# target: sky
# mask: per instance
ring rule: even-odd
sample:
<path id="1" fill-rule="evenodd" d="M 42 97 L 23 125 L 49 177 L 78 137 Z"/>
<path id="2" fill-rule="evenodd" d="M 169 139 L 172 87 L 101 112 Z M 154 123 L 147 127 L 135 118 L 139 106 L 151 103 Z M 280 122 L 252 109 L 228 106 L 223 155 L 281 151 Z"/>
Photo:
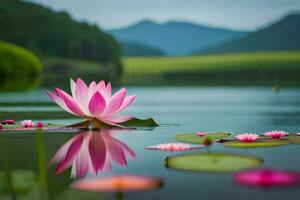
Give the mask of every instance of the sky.
<path id="1" fill-rule="evenodd" d="M 210 26 L 227 28 L 237 30 L 253 31 L 261 28 L 281 18 L 291 12 L 296 11 L 300 12 L 300 0 L 28 0 L 43 4 L 57 11 L 64 10 L 71 14 L 75 19 L 88 22 L 99 25 L 102 29 L 110 29 L 124 27 L 145 19 L 149 19 L 159 23 L 163 23 L 176 20 L 181 21 L 186 21 Z"/>

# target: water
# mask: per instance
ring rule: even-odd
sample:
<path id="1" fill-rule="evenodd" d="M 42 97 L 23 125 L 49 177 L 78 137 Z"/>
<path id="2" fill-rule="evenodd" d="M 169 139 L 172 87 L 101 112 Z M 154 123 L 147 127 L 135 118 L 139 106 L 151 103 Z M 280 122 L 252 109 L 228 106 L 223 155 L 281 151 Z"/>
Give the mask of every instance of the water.
<path id="1" fill-rule="evenodd" d="M 114 193 L 100 193 L 84 192 L 72 189 L 69 185 L 76 180 L 71 178 L 71 170 L 69 169 L 55 176 L 55 165 L 49 168 L 47 166 L 55 153 L 63 144 L 76 135 L 76 133 L 33 133 L 21 134 L 15 133 L 1 134 L 0 139 L 0 169 L 2 174 L 12 173 L 16 170 L 26 170 L 34 174 L 35 183 L 26 193 L 14 192 L 4 192 L 0 182 L 0 192 L 4 199 L 120 199 L 219 199 L 298 199 L 300 194 L 300 188 L 278 189 L 264 189 L 241 186 L 234 183 L 232 173 L 196 173 L 169 169 L 165 167 L 164 161 L 167 156 L 176 155 L 185 153 L 171 153 L 145 150 L 146 146 L 167 142 L 175 142 L 174 136 L 178 133 L 185 133 L 201 131 L 213 132 L 218 131 L 227 131 L 235 133 L 242 133 L 247 132 L 262 133 L 269 130 L 284 130 L 290 132 L 296 132 L 300 130 L 299 124 L 300 118 L 300 88 L 285 88 L 279 93 L 275 93 L 269 88 L 209 87 L 205 88 L 191 87 L 158 87 L 154 88 L 128 88 L 129 93 L 138 95 L 136 102 L 123 113 L 142 118 L 153 117 L 156 121 L 164 125 L 153 130 L 115 131 L 112 137 L 125 144 L 136 153 L 136 159 L 132 159 L 127 155 L 127 167 L 122 167 L 114 162 L 111 172 L 100 173 L 98 177 L 127 174 L 147 175 L 161 178 L 165 185 L 157 190 L 145 192 L 136 192 L 120 194 Z M 35 119 L 41 119 L 45 122 L 65 124 L 74 122 L 79 120 L 68 115 L 63 116 L 58 119 L 49 117 L 47 113 L 56 113 L 61 112 L 57 107 L 49 103 L 48 97 L 39 91 L 28 93 L 0 94 L 0 108 L 1 116 L 11 113 L 23 120 L 22 116 L 31 116 Z M 289 145 L 280 147 L 253 149 L 235 149 L 223 147 L 222 144 L 214 144 L 211 150 L 213 152 L 226 152 L 255 155 L 265 160 L 263 166 L 272 168 L 297 171 L 300 169 L 299 146 L 295 145 Z M 88 173 L 86 178 L 91 178 L 92 174 Z M 195 151 L 202 152 L 206 151 L 202 149 Z"/>

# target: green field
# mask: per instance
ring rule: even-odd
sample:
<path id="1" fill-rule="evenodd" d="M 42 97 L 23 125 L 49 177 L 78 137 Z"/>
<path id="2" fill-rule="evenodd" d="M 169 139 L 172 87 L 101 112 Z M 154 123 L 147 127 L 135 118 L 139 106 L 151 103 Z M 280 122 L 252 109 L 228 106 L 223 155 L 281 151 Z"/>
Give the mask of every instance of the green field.
<path id="1" fill-rule="evenodd" d="M 293 85 L 300 85 L 300 51 L 293 51 L 289 52 L 266 52 L 252 53 L 230 54 L 194 56 L 178 57 L 128 57 L 123 59 L 124 71 L 122 83 L 132 85 L 148 85 L 171 84 L 192 84 L 215 85 L 270 85 L 274 84 Z"/>

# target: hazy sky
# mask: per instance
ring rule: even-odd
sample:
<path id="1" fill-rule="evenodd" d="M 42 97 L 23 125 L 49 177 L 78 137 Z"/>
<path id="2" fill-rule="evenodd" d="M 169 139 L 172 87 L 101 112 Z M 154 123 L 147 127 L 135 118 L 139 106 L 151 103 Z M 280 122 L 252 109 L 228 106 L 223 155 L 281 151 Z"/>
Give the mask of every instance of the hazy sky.
<path id="1" fill-rule="evenodd" d="M 77 19 L 84 20 L 92 23 L 96 23 L 105 29 L 122 27 L 134 23 L 143 19 L 150 19 L 159 22 L 165 22 L 171 20 L 177 20 L 194 22 L 200 24 L 204 24 L 242 30 L 255 30 L 277 20 L 291 11 L 300 11 L 300 0 L 30 0 L 32 1 L 39 2 L 57 10 L 67 10 L 71 15 Z"/>

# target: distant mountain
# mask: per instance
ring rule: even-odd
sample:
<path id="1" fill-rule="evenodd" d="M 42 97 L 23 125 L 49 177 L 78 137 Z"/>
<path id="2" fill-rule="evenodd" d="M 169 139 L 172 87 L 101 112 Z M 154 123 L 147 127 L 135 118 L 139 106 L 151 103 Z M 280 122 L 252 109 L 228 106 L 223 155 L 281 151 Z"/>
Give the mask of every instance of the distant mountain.
<path id="1" fill-rule="evenodd" d="M 300 50 L 300 13 L 296 13 L 287 16 L 275 23 L 271 25 L 256 32 L 254 32 L 243 37 L 214 47 L 203 50 L 199 49 L 198 53 L 219 53 L 242 52 L 267 51 L 292 50 Z"/>
<path id="2" fill-rule="evenodd" d="M 162 50 L 165 54 L 170 55 L 185 55 L 190 54 L 196 51 L 196 50 L 203 49 L 220 44 L 246 35 L 248 32 L 241 32 L 218 28 L 214 28 L 185 22 L 170 22 L 163 24 L 158 24 L 148 20 L 145 20 L 138 23 L 128 27 L 119 29 L 110 30 L 109 32 L 115 36 L 120 43 L 124 41 L 142 44 L 158 49 Z"/>
<path id="3" fill-rule="evenodd" d="M 120 44 L 122 47 L 122 54 L 125 56 L 161 56 L 165 54 L 160 50 L 153 47 L 147 46 L 147 45 L 130 42 L 121 41 Z"/>

